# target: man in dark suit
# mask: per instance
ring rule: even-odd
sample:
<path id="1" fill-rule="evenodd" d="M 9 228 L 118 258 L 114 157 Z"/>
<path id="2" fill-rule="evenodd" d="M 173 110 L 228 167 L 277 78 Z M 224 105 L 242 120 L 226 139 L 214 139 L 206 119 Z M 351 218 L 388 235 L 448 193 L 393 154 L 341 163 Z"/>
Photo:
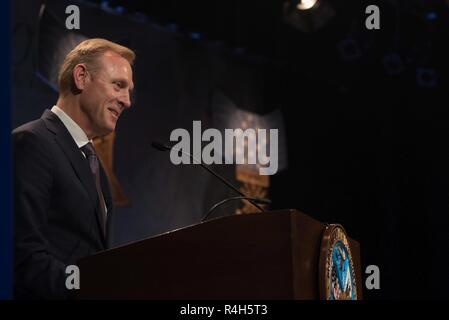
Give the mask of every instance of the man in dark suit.
<path id="1" fill-rule="evenodd" d="M 14 290 L 16 298 L 35 299 L 62 299 L 71 297 L 73 292 L 66 287 L 66 267 L 77 263 L 78 259 L 106 249 L 110 246 L 110 224 L 113 208 L 111 195 L 106 176 L 92 146 L 92 139 L 112 132 L 122 111 L 130 107 L 130 93 L 133 88 L 132 65 L 135 55 L 130 49 L 103 39 L 89 39 L 81 43 L 69 53 L 60 69 L 58 80 L 60 92 L 56 105 L 50 110 L 46 110 L 40 119 L 25 124 L 13 130 L 14 168 L 14 216 L 15 234 Z"/>

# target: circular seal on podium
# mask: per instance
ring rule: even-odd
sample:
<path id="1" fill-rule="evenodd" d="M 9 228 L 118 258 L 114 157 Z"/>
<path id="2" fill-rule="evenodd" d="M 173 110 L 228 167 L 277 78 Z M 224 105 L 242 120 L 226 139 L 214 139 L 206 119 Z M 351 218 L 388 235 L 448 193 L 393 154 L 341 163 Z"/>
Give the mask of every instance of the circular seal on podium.
<path id="1" fill-rule="evenodd" d="M 323 300 L 358 300 L 357 291 L 356 280 L 353 261 L 349 243 L 345 230 L 340 224 L 331 224 L 326 226 L 322 236 L 319 266 L 319 278 L 320 298 Z"/>

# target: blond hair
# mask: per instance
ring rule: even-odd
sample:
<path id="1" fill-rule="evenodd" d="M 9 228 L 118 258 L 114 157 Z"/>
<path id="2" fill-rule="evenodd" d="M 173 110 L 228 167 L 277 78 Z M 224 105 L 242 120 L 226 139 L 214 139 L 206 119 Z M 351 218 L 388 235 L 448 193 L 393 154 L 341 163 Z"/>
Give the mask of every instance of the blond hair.
<path id="1" fill-rule="evenodd" d="M 127 60 L 132 65 L 135 58 L 135 54 L 131 49 L 107 40 L 99 38 L 95 38 L 86 40 L 77 45 L 73 50 L 69 52 L 60 68 L 58 76 L 58 84 L 60 93 L 66 93 L 70 91 L 74 88 L 73 69 L 77 64 L 84 63 L 91 71 L 95 71 L 98 67 L 98 63 L 96 60 L 106 52 L 111 51 L 118 54 Z"/>

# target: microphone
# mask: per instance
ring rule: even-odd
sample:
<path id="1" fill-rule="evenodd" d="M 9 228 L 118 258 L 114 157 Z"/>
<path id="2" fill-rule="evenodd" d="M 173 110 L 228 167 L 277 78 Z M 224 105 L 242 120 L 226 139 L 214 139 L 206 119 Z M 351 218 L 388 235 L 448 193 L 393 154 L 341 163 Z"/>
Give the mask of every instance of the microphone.
<path id="1" fill-rule="evenodd" d="M 239 196 L 237 197 L 233 197 L 227 198 L 217 203 L 205 214 L 201 220 L 201 222 L 204 222 L 211 213 L 217 208 L 227 202 L 235 200 L 242 200 L 240 199 L 247 200 L 251 200 L 258 203 L 265 204 L 270 204 L 272 200 L 266 199 L 253 197 L 249 197 Z"/>
<path id="2" fill-rule="evenodd" d="M 191 154 L 180 149 L 174 148 L 171 146 L 158 142 L 153 141 L 151 144 L 152 147 L 160 151 L 165 151 L 174 150 L 190 157 L 193 161 L 193 163 L 197 163 L 203 168 L 213 175 L 225 184 L 230 188 L 240 195 L 239 199 L 243 199 L 247 200 L 261 212 L 265 212 L 265 210 L 257 204 L 257 202 L 262 203 L 271 203 L 271 201 L 267 199 L 263 199 L 251 197 L 248 197 L 224 178 L 220 175 L 198 160 Z M 203 217 L 201 221 L 204 221 L 210 213 L 214 209 L 220 205 L 230 200 L 236 200 L 233 198 L 228 198 L 211 208 L 207 214 Z"/>
<path id="3" fill-rule="evenodd" d="M 168 151 L 172 149 L 173 148 L 165 144 L 163 144 L 159 142 L 154 142 L 154 140 L 151 144 L 152 147 L 160 151 Z"/>

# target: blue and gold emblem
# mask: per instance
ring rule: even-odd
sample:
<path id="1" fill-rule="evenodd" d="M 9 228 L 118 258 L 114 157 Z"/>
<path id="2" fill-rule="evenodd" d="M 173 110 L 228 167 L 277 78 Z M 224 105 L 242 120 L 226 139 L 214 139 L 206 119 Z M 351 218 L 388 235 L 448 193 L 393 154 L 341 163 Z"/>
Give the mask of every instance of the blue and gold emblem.
<path id="1" fill-rule="evenodd" d="M 327 225 L 324 231 L 321 246 L 321 250 L 319 270 L 320 292 L 321 299 L 330 300 L 358 300 L 355 272 L 349 243 L 345 231 L 341 225 L 333 225 Z"/>

